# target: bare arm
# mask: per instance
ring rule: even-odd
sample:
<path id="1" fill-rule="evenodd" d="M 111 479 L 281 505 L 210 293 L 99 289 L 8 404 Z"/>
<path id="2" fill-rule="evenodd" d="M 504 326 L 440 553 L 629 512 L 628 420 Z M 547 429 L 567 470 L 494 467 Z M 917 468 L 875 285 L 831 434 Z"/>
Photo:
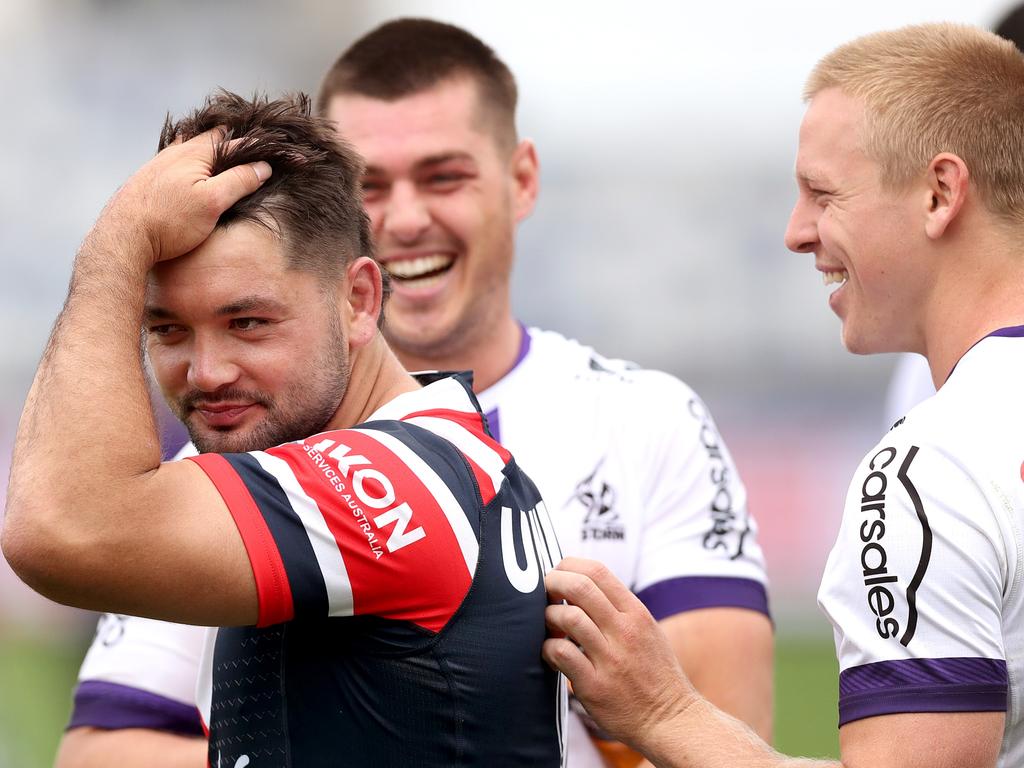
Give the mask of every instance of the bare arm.
<path id="1" fill-rule="evenodd" d="M 76 257 L 70 291 L 31 387 L 16 437 L 2 540 L 4 554 L 24 580 L 47 597 L 76 606 L 213 625 L 255 622 L 257 608 L 255 587 L 243 544 L 223 501 L 202 470 L 186 461 L 161 466 L 159 445 L 143 375 L 139 340 L 147 272 L 158 260 L 177 257 L 195 248 L 211 233 L 222 210 L 257 188 L 270 167 L 240 166 L 211 178 L 210 169 L 219 132 L 212 132 L 164 150 L 135 174 L 108 204 Z"/>
<path id="2" fill-rule="evenodd" d="M 684 671 L 696 689 L 713 705 L 749 725 L 761 738 L 770 743 L 772 739 L 773 683 L 773 632 L 770 619 L 764 614 L 748 609 L 720 607 L 689 611 L 666 618 L 659 623 Z"/>
<path id="3" fill-rule="evenodd" d="M 571 679 L 575 693 L 598 723 L 611 734 L 634 747 L 660 768 L 961 768 L 991 768 L 996 765 L 1004 724 L 1004 713 L 960 713 L 891 715 L 860 720 L 843 726 L 840 737 L 843 761 L 839 763 L 787 757 L 774 751 L 744 724 L 717 709 L 697 692 L 680 667 L 662 631 L 639 600 L 600 563 L 569 558 L 546 577 L 550 597 L 570 603 L 548 606 L 548 623 L 554 636 L 545 642 L 544 657 Z"/>
<path id="4" fill-rule="evenodd" d="M 114 764 L 128 768 L 202 768 L 206 765 L 207 751 L 207 742 L 204 738 L 179 735 L 148 729 L 127 729 L 107 730 L 91 728 L 74 728 L 65 733 L 53 768 L 108 768 Z"/>

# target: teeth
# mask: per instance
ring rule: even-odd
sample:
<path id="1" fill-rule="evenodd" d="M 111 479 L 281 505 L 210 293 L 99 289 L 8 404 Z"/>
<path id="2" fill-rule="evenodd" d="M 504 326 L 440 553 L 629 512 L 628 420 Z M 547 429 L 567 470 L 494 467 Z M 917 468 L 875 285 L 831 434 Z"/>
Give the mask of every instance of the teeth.
<path id="1" fill-rule="evenodd" d="M 846 281 L 849 277 L 848 273 L 845 269 L 840 271 L 823 272 L 823 282 L 825 286 L 835 283 L 841 283 Z"/>
<path id="2" fill-rule="evenodd" d="M 434 254 L 410 259 L 395 260 L 387 264 L 388 271 L 393 275 L 401 279 L 412 279 L 445 269 L 453 263 L 455 257 L 448 255 Z"/>

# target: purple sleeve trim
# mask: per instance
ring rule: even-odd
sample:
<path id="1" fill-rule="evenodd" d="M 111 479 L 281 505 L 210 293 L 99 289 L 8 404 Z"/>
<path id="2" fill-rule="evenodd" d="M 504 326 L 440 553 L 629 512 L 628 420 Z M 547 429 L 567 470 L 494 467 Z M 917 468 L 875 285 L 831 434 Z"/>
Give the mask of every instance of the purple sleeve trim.
<path id="1" fill-rule="evenodd" d="M 680 577 L 658 582 L 640 591 L 637 595 L 656 619 L 660 620 L 676 614 L 697 609 L 717 607 L 736 607 L 750 609 L 770 616 L 767 594 L 764 585 L 751 578 L 695 576 L 691 577 Z"/>
<path id="2" fill-rule="evenodd" d="M 136 688 L 103 681 L 87 680 L 79 683 L 74 696 L 74 707 L 68 728 L 89 727 L 106 729 L 145 728 L 192 736 L 204 736 L 198 711 L 196 707 Z"/>
<path id="3" fill-rule="evenodd" d="M 1007 711 L 1008 677 L 1006 662 L 1002 660 L 971 657 L 965 658 L 909 659 L 886 661 L 856 666 L 841 672 L 839 683 L 839 725 L 872 716 L 913 712 L 946 712 Z"/>

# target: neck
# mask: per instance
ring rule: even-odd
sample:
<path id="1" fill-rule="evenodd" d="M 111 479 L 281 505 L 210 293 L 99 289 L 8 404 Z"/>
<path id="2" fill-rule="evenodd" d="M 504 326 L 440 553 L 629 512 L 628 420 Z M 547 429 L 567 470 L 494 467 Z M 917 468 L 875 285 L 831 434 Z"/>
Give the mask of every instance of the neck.
<path id="1" fill-rule="evenodd" d="M 395 350 L 399 360 L 406 370 L 469 370 L 473 371 L 474 391 L 478 393 L 493 385 L 512 369 L 518 357 L 524 331 L 511 314 L 507 312 L 492 332 L 475 334 L 475 338 L 457 349 L 430 356 L 404 350 Z"/>
<path id="2" fill-rule="evenodd" d="M 350 377 L 347 390 L 338 409 L 328 425 L 329 429 L 347 429 L 366 421 L 370 415 L 397 396 L 421 387 L 407 372 L 388 346 L 381 334 L 377 333 L 368 345 L 352 353 Z"/>
<path id="3" fill-rule="evenodd" d="M 1024 325 L 1024 268 L 1019 251 L 998 237 L 975 239 L 958 253 L 952 253 L 943 258 L 947 268 L 938 283 L 924 322 L 924 353 L 928 360 L 935 386 L 941 387 L 959 360 L 973 345 L 992 332 L 1005 327 Z"/>

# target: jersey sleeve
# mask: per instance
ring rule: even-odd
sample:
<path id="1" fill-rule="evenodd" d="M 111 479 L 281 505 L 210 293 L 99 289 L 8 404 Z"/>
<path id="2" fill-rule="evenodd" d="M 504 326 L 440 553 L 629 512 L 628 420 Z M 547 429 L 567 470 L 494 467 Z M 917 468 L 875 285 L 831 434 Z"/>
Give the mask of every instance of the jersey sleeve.
<path id="1" fill-rule="evenodd" d="M 878 446 L 859 467 L 847 495 L 842 525 L 827 564 L 818 601 L 833 624 L 840 669 L 840 724 L 877 715 L 911 712 L 1006 711 L 1008 679 L 1002 630 L 1003 587 L 1008 583 L 1008 561 L 999 528 L 985 494 L 960 463 L 943 451 L 891 438 Z"/>
<path id="2" fill-rule="evenodd" d="M 146 728 L 186 735 L 202 736 L 203 732 L 196 706 L 196 684 L 206 628 L 107 613 L 100 619 L 95 637 L 80 670 L 69 728 L 88 727 L 107 729 Z"/>
<path id="3" fill-rule="evenodd" d="M 689 387 L 669 375 L 651 371 L 639 372 L 650 389 L 644 396 L 646 409 L 656 409 L 642 419 L 643 442 L 635 451 L 645 462 L 647 489 L 643 536 L 634 591 L 658 620 L 684 611 L 710 607 L 739 607 L 769 614 L 763 555 L 756 539 L 757 525 L 747 509 L 747 495 L 731 456 L 706 405 Z"/>
<path id="4" fill-rule="evenodd" d="M 230 510 L 244 542 L 256 580 L 260 627 L 300 618 L 370 615 L 410 622 L 436 632 L 449 620 L 470 587 L 479 547 L 472 521 L 478 517 L 479 498 L 464 468 L 445 463 L 436 452 L 425 448 L 402 426 L 391 429 L 355 429 L 325 433 L 263 452 L 224 455 L 204 454 L 193 458 L 213 481 Z"/>

